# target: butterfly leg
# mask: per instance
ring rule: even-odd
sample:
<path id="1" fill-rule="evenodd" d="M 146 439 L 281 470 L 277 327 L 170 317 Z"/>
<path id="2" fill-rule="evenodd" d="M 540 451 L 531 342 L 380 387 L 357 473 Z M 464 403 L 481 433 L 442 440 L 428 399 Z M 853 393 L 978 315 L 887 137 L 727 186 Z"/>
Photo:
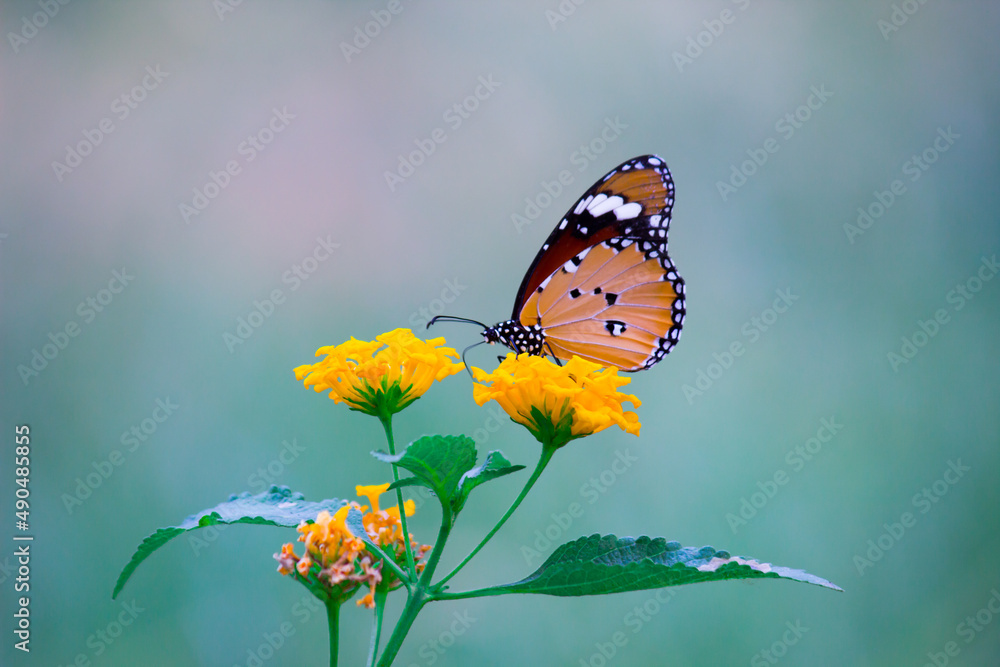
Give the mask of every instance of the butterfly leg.
<path id="1" fill-rule="evenodd" d="M 550 346 L 546 341 L 545 346 L 548 350 L 549 353 L 553 358 L 555 362 L 559 367 L 563 365 L 560 359 L 555 355 Z"/>

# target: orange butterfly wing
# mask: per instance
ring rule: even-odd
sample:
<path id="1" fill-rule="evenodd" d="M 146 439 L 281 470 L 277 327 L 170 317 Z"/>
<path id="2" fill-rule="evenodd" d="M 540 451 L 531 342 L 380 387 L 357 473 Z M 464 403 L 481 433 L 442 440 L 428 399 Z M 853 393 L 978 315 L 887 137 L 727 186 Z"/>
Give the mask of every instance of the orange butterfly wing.
<path id="1" fill-rule="evenodd" d="M 678 341 L 685 314 L 684 283 L 667 253 L 667 233 L 673 201 L 673 183 L 665 164 L 654 155 L 631 159 L 608 174 L 578 200 L 546 242 L 524 279 L 515 306 L 514 316 L 524 327 L 540 326 L 545 338 L 547 351 L 562 360 L 576 356 L 631 372 L 649 368 L 663 358 Z"/>

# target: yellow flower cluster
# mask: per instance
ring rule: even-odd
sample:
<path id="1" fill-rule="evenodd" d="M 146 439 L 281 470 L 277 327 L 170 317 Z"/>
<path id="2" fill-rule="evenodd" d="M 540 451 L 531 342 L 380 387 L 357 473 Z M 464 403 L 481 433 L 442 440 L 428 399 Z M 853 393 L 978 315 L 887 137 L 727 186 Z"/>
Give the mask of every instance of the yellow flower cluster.
<path id="1" fill-rule="evenodd" d="M 634 396 L 618 392 L 618 388 L 630 382 L 628 378 L 619 376 L 616 367 L 611 369 L 575 356 L 562 367 L 543 357 L 510 353 L 492 374 L 477 368 L 472 369 L 476 383 L 473 388 L 474 401 L 481 406 L 494 399 L 513 420 L 524 425 L 544 445 L 556 448 L 564 445 L 571 440 L 589 435 L 615 425 L 627 432 L 638 436 L 641 425 L 635 412 L 623 410 L 625 400 L 637 408 L 642 403 Z"/>
<path id="2" fill-rule="evenodd" d="M 303 365 L 294 369 L 296 377 L 319 392 L 330 390 L 330 398 L 339 403 L 345 403 L 351 408 L 379 417 L 386 417 L 403 409 L 425 393 L 435 380 L 439 381 L 462 370 L 465 365 L 457 361 L 458 355 L 454 349 L 443 346 L 444 338 L 437 338 L 426 341 L 416 338 L 409 329 L 397 329 L 379 336 L 371 342 L 352 339 L 340 345 L 323 347 L 317 350 L 316 356 L 326 355 L 324 359 L 314 364 Z"/>
<path id="3" fill-rule="evenodd" d="M 370 539 L 399 564 L 405 562 L 405 548 L 398 506 L 383 510 L 379 506 L 378 497 L 387 491 L 389 484 L 356 487 L 357 496 L 368 498 L 372 508 L 352 502 L 343 506 L 332 515 L 326 511 L 320 512 L 314 523 L 303 522 L 297 527 L 300 534 L 299 541 L 305 543 L 305 552 L 301 557 L 296 554 L 292 543 L 283 544 L 282 551 L 274 556 L 279 563 L 278 572 L 284 575 L 294 573 L 308 581 L 315 572 L 316 578 L 327 590 L 332 599 L 345 599 L 349 597 L 364 583 L 370 590 L 357 604 L 373 608 L 374 602 L 373 592 L 378 586 L 383 590 L 391 590 L 400 584 L 391 571 L 385 570 L 382 562 L 366 549 L 366 543 L 351 533 L 345 523 L 351 507 L 363 512 L 363 523 Z M 417 560 L 421 559 L 431 547 L 418 544 L 410 535 L 411 547 Z M 413 516 L 415 505 L 411 499 L 403 506 L 407 516 Z M 422 571 L 424 564 L 418 561 L 417 569 Z"/>

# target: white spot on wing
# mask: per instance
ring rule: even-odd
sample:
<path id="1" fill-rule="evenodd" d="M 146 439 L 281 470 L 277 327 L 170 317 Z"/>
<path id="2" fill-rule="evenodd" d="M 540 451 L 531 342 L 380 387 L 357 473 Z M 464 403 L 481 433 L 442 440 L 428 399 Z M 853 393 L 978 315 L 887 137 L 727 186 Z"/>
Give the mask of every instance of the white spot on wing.
<path id="1" fill-rule="evenodd" d="M 642 205 L 637 202 L 631 202 L 631 203 L 620 206 L 614 209 L 614 214 L 618 220 L 623 220 L 637 217 L 642 211 Z"/>
<path id="2" fill-rule="evenodd" d="M 586 207 L 587 210 L 593 212 L 594 208 L 600 205 L 607 200 L 607 195 L 602 193 L 592 197 Z"/>
<path id="3" fill-rule="evenodd" d="M 604 194 L 600 194 L 594 198 L 594 200 L 587 208 L 594 217 L 598 217 L 623 205 L 624 201 L 621 197 L 617 196 L 608 197 Z"/>
<path id="4" fill-rule="evenodd" d="M 574 210 L 574 214 L 579 215 L 589 204 L 593 198 L 593 196 L 589 196 L 580 200 Z"/>

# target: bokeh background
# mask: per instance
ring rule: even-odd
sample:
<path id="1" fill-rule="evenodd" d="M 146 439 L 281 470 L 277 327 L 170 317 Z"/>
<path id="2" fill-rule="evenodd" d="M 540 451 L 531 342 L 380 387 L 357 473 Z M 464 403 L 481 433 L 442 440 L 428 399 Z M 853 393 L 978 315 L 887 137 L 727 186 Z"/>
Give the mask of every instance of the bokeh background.
<path id="1" fill-rule="evenodd" d="M 678 184 L 670 251 L 688 285 L 688 315 L 680 346 L 654 370 L 632 376 L 631 391 L 643 398 L 641 438 L 610 430 L 562 450 L 521 510 L 455 584 L 462 588 L 516 580 L 533 570 L 557 543 L 595 532 L 660 535 L 808 570 L 842 585 L 844 594 L 791 582 L 722 583 L 596 599 L 504 598 L 436 604 L 419 616 L 397 665 L 805 665 L 996 664 L 1000 656 L 998 533 L 998 304 L 998 156 L 1000 7 L 991 2 L 864 2 L 482 3 L 39 2 L 3 2 L 0 254 L 2 305 L 2 650 L 3 665 L 193 665 L 249 665 L 283 622 L 295 630 L 263 664 L 323 664 L 326 623 L 301 605 L 306 590 L 276 574 L 272 555 L 295 531 L 246 525 L 173 542 L 141 566 L 117 602 L 109 598 L 117 574 L 145 535 L 242 490 L 283 483 L 313 499 L 350 496 L 355 484 L 381 482 L 389 472 L 367 454 L 382 445 L 379 423 L 302 388 L 291 372 L 319 347 L 423 322 L 439 311 L 493 322 L 506 318 L 524 270 L 559 217 L 591 183 L 628 157 L 655 152 L 667 160 Z M 463 432 L 529 466 L 538 447 L 522 429 L 473 404 L 467 375 L 442 383 L 395 420 L 403 443 L 429 432 Z M 32 427 L 32 653 L 12 649 L 14 424 Z M 442 567 L 453 565 L 482 535 L 520 488 L 515 476 L 478 490 L 459 524 Z M 346 611 L 341 664 L 362 664 L 367 647 L 368 613 Z M 448 324 L 435 331 L 459 349 L 478 340 L 475 328 Z M 438 519 L 433 503 L 422 503 L 412 530 L 430 542 Z M 438 141 L 411 173 L 399 165 L 437 130 Z M 573 182 L 547 200 L 546 187 L 565 169 Z M 85 486 L 117 451 L 119 464 L 92 489 Z M 585 511 L 564 529 L 556 517 L 576 501 Z M 207 186 L 232 161 L 239 170 L 221 189 Z M 617 631 L 628 639 L 609 659 L 599 651 Z M 477 365 L 495 364 L 495 347 L 471 352 Z M 159 400 L 176 406 L 162 423 L 152 421 Z M 260 324 L 233 344 L 241 317 Z M 780 290 L 792 305 L 772 311 Z M 121 439 L 145 425 L 144 441 Z"/>

